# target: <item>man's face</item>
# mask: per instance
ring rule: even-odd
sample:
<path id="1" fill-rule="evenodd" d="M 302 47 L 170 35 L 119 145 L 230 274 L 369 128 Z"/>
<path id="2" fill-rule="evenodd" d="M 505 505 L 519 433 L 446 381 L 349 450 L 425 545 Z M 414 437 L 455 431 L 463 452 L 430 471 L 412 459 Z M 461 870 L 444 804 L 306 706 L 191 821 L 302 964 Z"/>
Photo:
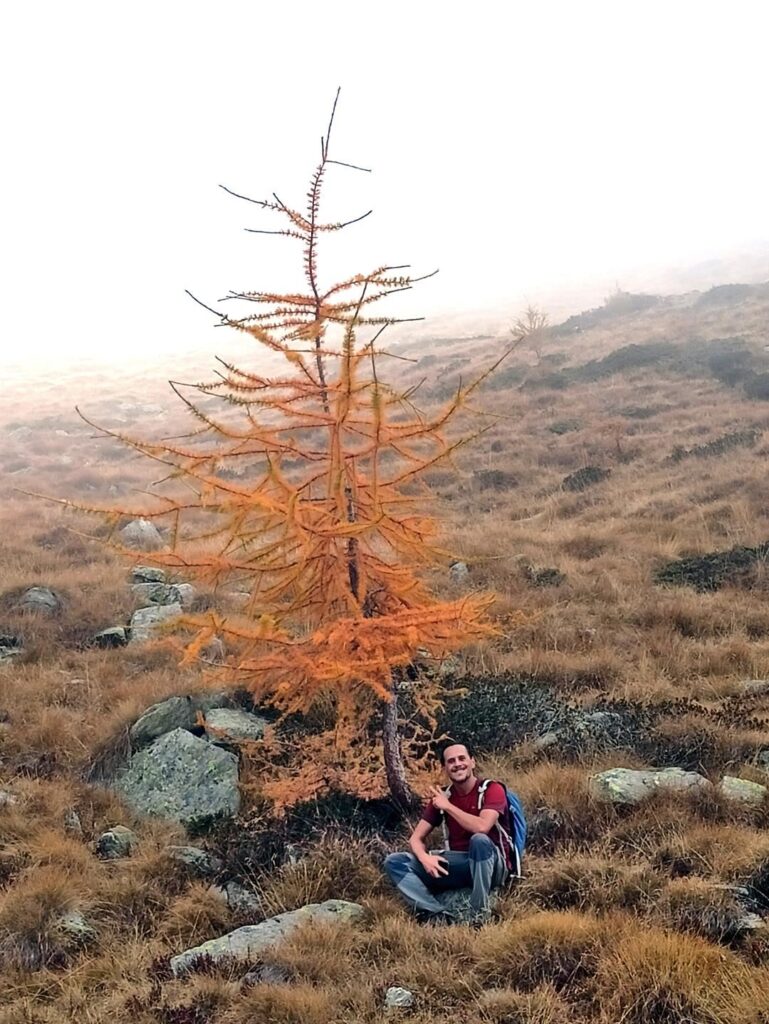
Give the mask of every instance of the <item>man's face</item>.
<path id="1" fill-rule="evenodd" d="M 475 762 L 464 745 L 456 744 L 445 749 L 443 757 L 443 764 L 445 772 L 452 783 L 460 783 L 468 780 L 474 772 Z"/>

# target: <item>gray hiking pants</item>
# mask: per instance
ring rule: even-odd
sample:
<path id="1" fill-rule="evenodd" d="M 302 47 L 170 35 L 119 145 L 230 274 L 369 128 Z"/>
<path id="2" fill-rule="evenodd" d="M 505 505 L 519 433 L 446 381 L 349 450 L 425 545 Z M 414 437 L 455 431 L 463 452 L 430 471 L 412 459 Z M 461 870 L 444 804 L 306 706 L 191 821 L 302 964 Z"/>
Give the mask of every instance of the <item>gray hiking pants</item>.
<path id="1" fill-rule="evenodd" d="M 474 834 L 470 840 L 468 852 L 442 851 L 438 854 L 447 862 L 448 874 L 438 878 L 430 877 L 414 854 L 403 852 L 390 854 L 385 860 L 384 868 L 393 883 L 412 909 L 430 914 L 445 914 L 445 909 L 433 894 L 461 888 L 472 888 L 471 907 L 478 913 L 486 913 L 489 908 L 489 895 L 492 889 L 503 884 L 507 876 L 507 871 L 500 849 L 484 834 Z"/>

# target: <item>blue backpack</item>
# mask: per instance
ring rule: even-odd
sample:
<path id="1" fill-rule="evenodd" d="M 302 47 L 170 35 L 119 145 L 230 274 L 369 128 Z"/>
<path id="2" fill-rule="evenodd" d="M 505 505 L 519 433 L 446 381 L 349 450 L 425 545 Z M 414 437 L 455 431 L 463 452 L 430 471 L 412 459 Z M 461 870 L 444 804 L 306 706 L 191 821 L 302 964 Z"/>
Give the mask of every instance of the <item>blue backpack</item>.
<path id="1" fill-rule="evenodd" d="M 495 827 L 499 833 L 503 844 L 508 850 L 512 867 L 511 878 L 522 878 L 522 862 L 527 836 L 527 825 L 524 811 L 520 799 L 505 784 L 500 782 L 504 790 L 507 803 L 507 821 L 503 822 L 500 817 Z M 481 782 L 478 795 L 478 813 L 482 810 L 485 796 L 488 786 L 495 780 L 487 779 Z M 444 835 L 449 839 L 444 814 L 443 819 Z M 446 794 L 450 793 L 451 787 L 447 787 Z"/>
<path id="2" fill-rule="evenodd" d="M 504 844 L 508 847 L 513 868 L 512 877 L 522 877 L 522 862 L 527 836 L 527 824 L 522 804 L 518 796 L 503 783 L 499 783 L 504 788 L 507 804 L 507 815 L 508 821 L 503 825 L 500 818 L 496 826 Z M 481 782 L 478 800 L 478 812 L 482 809 L 486 790 L 493 780 L 488 779 Z"/>

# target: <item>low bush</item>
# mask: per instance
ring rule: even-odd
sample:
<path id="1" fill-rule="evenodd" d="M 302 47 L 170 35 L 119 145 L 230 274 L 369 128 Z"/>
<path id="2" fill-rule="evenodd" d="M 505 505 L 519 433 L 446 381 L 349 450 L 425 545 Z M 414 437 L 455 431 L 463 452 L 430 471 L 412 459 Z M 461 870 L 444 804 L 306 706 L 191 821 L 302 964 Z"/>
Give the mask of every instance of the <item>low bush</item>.
<path id="1" fill-rule="evenodd" d="M 769 541 L 754 547 L 737 546 L 726 551 L 711 552 L 703 555 L 682 558 L 666 563 L 655 571 L 653 577 L 655 583 L 663 585 L 690 586 L 700 592 L 715 591 L 726 585 L 745 586 L 750 587 L 754 581 L 754 573 L 759 564 L 769 560 Z"/>
<path id="2" fill-rule="evenodd" d="M 607 479 L 612 474 L 610 470 L 597 466 L 589 465 L 581 468 L 573 473 L 568 475 L 562 482 L 561 486 L 563 490 L 574 492 L 582 491 Z"/>

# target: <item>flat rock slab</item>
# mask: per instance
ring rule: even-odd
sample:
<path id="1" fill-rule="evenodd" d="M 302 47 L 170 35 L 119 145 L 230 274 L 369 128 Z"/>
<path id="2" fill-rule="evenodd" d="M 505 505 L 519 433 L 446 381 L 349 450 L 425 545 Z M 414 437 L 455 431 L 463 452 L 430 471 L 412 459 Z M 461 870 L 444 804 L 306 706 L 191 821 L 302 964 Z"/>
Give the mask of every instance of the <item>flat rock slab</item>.
<path id="1" fill-rule="evenodd" d="M 164 625 L 182 614 L 182 607 L 180 603 L 152 606 L 139 609 L 133 614 L 130 624 L 130 644 L 135 644 L 151 640 Z"/>
<path id="2" fill-rule="evenodd" d="M 131 570 L 132 583 L 166 583 L 166 574 L 163 569 L 151 566 L 137 565 Z"/>
<path id="3" fill-rule="evenodd" d="M 238 759 L 233 753 L 178 728 L 159 738 L 148 747 L 134 754 L 124 772 L 115 779 L 114 788 L 140 813 L 189 824 L 219 816 L 231 816 L 237 813 L 240 805 L 238 782 Z"/>
<path id="4" fill-rule="evenodd" d="M 177 729 L 191 730 L 195 727 L 197 719 L 197 710 L 194 702 L 190 696 L 173 696 L 151 706 L 134 722 L 129 731 L 129 735 L 133 749 L 145 746 L 162 736 Z"/>
<path id="5" fill-rule="evenodd" d="M 205 717 L 206 725 L 206 734 L 210 740 L 217 742 L 257 740 L 262 738 L 265 728 L 268 723 L 266 719 L 240 709 L 232 708 L 215 708 L 207 712 Z"/>
<path id="6" fill-rule="evenodd" d="M 623 768 L 615 768 L 593 775 L 589 781 L 589 788 L 592 794 L 600 799 L 620 804 L 634 804 L 640 802 L 656 792 L 690 792 L 711 789 L 711 783 L 704 776 L 677 768 L 638 770 Z"/>
<path id="7" fill-rule="evenodd" d="M 732 776 L 724 776 L 717 789 L 723 796 L 749 804 L 759 805 L 763 802 L 769 791 L 766 786 L 758 783 Z"/>
<path id="8" fill-rule="evenodd" d="M 219 938 L 213 939 L 171 958 L 170 965 L 174 975 L 182 975 L 194 966 L 196 961 L 202 959 L 215 962 L 230 959 L 249 960 L 283 940 L 307 921 L 336 922 L 358 921 L 363 917 L 364 910 L 359 904 L 341 900 L 329 900 L 319 904 L 309 904 L 297 910 L 281 914 L 257 924 L 244 926 Z"/>

